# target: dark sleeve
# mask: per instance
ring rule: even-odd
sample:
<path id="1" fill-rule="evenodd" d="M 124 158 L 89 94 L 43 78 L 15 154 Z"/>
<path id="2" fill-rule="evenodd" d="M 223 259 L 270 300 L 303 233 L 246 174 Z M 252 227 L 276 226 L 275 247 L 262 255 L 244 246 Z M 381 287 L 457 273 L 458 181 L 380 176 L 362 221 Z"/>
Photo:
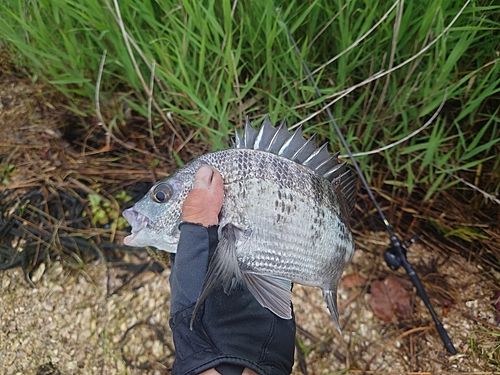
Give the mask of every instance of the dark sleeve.
<path id="1" fill-rule="evenodd" d="M 170 278 L 171 288 L 171 316 L 170 325 L 173 333 L 176 350 L 176 357 L 173 367 L 172 375 L 194 375 L 214 367 L 221 371 L 226 365 L 247 367 L 262 375 L 287 375 L 291 373 L 294 356 L 295 324 L 293 313 L 291 320 L 283 320 L 261 306 L 246 288 L 242 287 L 228 295 L 219 287 L 210 294 L 198 311 L 192 331 L 189 326 L 194 307 L 203 283 L 210 259 L 217 246 L 217 227 L 206 228 L 195 224 L 182 223 L 180 227 L 181 234 L 177 253 L 171 257 L 172 271 Z"/>
<path id="2" fill-rule="evenodd" d="M 170 277 L 171 301 L 170 313 L 172 317 L 185 308 L 187 308 L 196 303 L 206 274 L 210 258 L 218 243 L 217 226 L 213 226 L 208 228 L 198 224 L 188 223 L 181 223 L 179 227 L 181 231 L 177 252 L 176 254 L 171 254 L 172 273 Z"/>

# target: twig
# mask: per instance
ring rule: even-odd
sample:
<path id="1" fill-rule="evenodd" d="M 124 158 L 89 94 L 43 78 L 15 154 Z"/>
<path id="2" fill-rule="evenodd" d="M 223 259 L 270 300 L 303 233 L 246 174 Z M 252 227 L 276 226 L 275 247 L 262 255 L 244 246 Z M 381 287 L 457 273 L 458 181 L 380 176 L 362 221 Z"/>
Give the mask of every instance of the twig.
<path id="1" fill-rule="evenodd" d="M 488 329 L 491 329 L 496 331 L 500 331 L 500 327 L 497 325 L 491 323 L 483 319 L 476 317 L 469 313 L 464 311 L 463 313 L 462 311 L 462 315 L 467 318 L 474 321 L 475 322 L 484 326 L 488 327 Z"/>
<path id="2" fill-rule="evenodd" d="M 151 70 L 152 68 L 148 60 L 142 51 L 137 44 L 125 30 L 126 36 L 131 44 L 147 66 Z M 166 101 L 168 98 L 166 93 L 162 85 L 162 81 L 155 75 L 155 80 Z M 108 1 L 105 2 L 112 15 L 115 19 L 118 24 L 118 19 Z M 183 8 L 179 5 L 168 12 L 167 17 L 179 10 Z M 168 82 L 166 85 L 168 86 Z"/>
<path id="3" fill-rule="evenodd" d="M 233 72 L 235 81 L 234 89 L 235 88 L 236 95 L 238 99 L 238 106 L 239 108 L 238 113 L 238 119 L 240 124 L 243 123 L 243 104 L 242 102 L 243 98 L 241 97 L 240 84 L 239 82 L 237 70 L 235 58 L 233 50 L 231 50 L 231 56 L 233 68 Z"/>
<path id="4" fill-rule="evenodd" d="M 41 239 L 39 238 L 38 238 L 37 242 L 35 255 L 32 262 L 32 268 L 36 266 L 40 252 L 41 243 Z M 40 222 L 39 225 L 39 229 L 37 230 L 42 231 L 43 229 L 43 222 Z"/>
<path id="5" fill-rule="evenodd" d="M 307 46 L 306 49 L 309 50 L 317 39 L 318 39 L 333 22 L 333 21 L 337 19 L 341 12 L 346 8 L 350 1 L 346 1 L 344 5 L 341 8 L 325 25 L 314 37 L 311 41 Z"/>
<path id="6" fill-rule="evenodd" d="M 395 142 L 377 149 L 369 151 L 357 153 L 352 154 L 354 157 L 363 156 L 374 154 L 381 152 L 396 146 L 410 139 L 430 125 L 436 118 L 441 111 L 446 101 L 447 95 L 446 91 L 442 102 L 440 106 L 429 120 L 422 126 L 416 130 L 412 133 L 401 139 Z M 349 157 L 349 155 L 345 154 L 338 157 L 345 158 Z"/>
<path id="7" fill-rule="evenodd" d="M 151 110 L 153 95 L 154 84 L 155 72 L 155 68 L 156 64 L 153 60 L 151 71 L 150 85 L 150 89 L 148 95 L 148 123 L 150 134 L 150 138 L 153 149 L 157 149 L 154 138 L 153 132 L 152 119 Z"/>
<path id="8" fill-rule="evenodd" d="M 105 60 L 106 58 L 107 50 L 104 50 L 102 56 L 100 63 L 97 79 L 96 86 L 95 94 L 95 98 L 96 114 L 99 120 L 99 124 L 105 129 L 106 137 L 106 145 L 109 150 L 111 133 L 108 128 L 103 119 L 100 108 L 100 87 Z"/>
<path id="9" fill-rule="evenodd" d="M 327 343 L 332 339 L 327 337 L 323 339 L 320 339 L 306 330 L 298 324 L 296 326 L 297 334 L 300 334 L 308 338 L 312 341 L 314 345 L 319 345 L 317 344 L 323 345 L 324 349 L 328 352 L 332 352 L 341 362 L 345 362 L 346 360 L 346 356 L 338 351 L 333 349 L 331 345 Z"/>
<path id="10" fill-rule="evenodd" d="M 302 351 L 298 342 L 298 339 L 296 334 L 295 339 L 295 353 L 297 354 L 297 358 L 302 372 L 304 375 L 308 375 L 307 368 L 303 352 Z"/>
<path id="11" fill-rule="evenodd" d="M 231 18 L 235 17 L 234 16 L 234 15 L 238 1 L 239 0 L 234 0 L 231 11 Z"/>
<path id="12" fill-rule="evenodd" d="M 117 0 L 113 0 L 114 3 L 120 29 L 125 42 L 126 47 L 130 58 L 140 81 L 143 87 L 146 91 L 149 96 L 150 94 L 149 89 L 140 70 L 130 45 L 125 28 L 118 2 Z"/>
<path id="13" fill-rule="evenodd" d="M 375 25 L 371 28 L 357 40 L 344 50 L 322 65 L 316 69 L 312 73 L 313 75 L 317 73 L 324 68 L 335 61 L 349 51 L 358 45 L 378 27 L 389 15 L 399 2 L 399 0 L 397 0 Z M 307 76 L 294 83 L 293 87 L 297 86 L 308 79 Z M 309 103 L 305 103 L 307 104 L 300 105 L 294 108 L 299 108 L 302 106 L 309 105 Z M 298 124 L 294 125 L 291 129 L 299 126 L 303 121 Z M 343 91 L 336 93 L 339 94 L 343 92 Z M 285 93 L 286 94 L 289 90 L 286 90 Z M 324 31 L 321 29 L 320 33 Z M 347 95 L 350 91 L 345 94 Z M 308 45 L 308 50 L 310 47 Z M 330 95 L 327 99 L 331 97 Z"/>
<path id="14" fill-rule="evenodd" d="M 469 182 L 454 174 L 439 167 L 435 165 L 436 168 L 446 173 L 452 177 L 466 185 L 471 188 L 477 191 L 483 195 L 485 199 L 488 199 L 495 203 L 500 205 L 500 199 L 493 195 L 488 193 L 477 186 Z"/>

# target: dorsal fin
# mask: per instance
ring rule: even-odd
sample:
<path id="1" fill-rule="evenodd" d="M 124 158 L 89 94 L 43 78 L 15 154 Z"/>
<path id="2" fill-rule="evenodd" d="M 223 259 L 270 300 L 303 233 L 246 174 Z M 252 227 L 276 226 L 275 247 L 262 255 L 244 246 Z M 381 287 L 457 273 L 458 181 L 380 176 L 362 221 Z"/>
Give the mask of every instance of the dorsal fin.
<path id="1" fill-rule="evenodd" d="M 302 135 L 302 127 L 297 128 L 294 133 L 289 133 L 284 119 L 278 127 L 273 126 L 268 115 L 264 120 L 261 128 L 257 130 L 253 128 L 247 115 L 245 122 L 244 132 L 241 137 L 235 128 L 235 135 L 234 148 L 239 149 L 254 149 L 269 152 L 296 162 L 306 167 L 327 179 L 331 182 L 340 180 L 340 191 L 346 207 L 350 213 L 353 211 L 357 184 L 354 175 L 345 163 L 338 163 L 338 157 L 339 153 L 332 155 L 327 151 L 327 142 L 317 149 L 315 142 L 315 135 L 311 136 L 307 141 Z"/>
<path id="2" fill-rule="evenodd" d="M 245 122 L 245 125 L 243 137 L 244 142 L 243 143 L 245 146 L 242 148 L 253 148 L 254 143 L 258 132 L 252 127 L 248 117 L 247 115 Z"/>

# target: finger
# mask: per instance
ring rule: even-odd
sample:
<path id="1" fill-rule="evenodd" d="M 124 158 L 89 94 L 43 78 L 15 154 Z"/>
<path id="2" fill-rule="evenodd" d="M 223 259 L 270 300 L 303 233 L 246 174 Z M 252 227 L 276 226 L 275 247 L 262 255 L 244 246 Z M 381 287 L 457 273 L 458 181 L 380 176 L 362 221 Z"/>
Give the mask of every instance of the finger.
<path id="1" fill-rule="evenodd" d="M 223 193 L 223 181 L 222 177 L 218 171 L 216 169 L 212 168 L 212 172 L 213 172 L 211 180 L 210 190 L 212 190 L 218 192 Z"/>
<path id="2" fill-rule="evenodd" d="M 206 165 L 202 165 L 198 170 L 195 175 L 194 181 L 193 184 L 193 189 L 209 189 L 212 182 L 214 171 L 210 166 Z"/>

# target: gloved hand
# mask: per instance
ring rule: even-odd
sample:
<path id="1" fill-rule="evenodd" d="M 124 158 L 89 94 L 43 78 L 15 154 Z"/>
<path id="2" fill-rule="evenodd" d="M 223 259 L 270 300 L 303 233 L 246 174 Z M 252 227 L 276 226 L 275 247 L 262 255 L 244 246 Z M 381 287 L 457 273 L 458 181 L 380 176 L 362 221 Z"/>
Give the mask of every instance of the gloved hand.
<path id="1" fill-rule="evenodd" d="M 224 375 L 252 374 L 251 370 L 259 374 L 290 374 L 292 368 L 294 356 L 295 321 L 281 319 L 259 304 L 250 292 L 244 286 L 228 295 L 223 292 L 222 285 L 209 295 L 198 312 L 191 331 L 190 320 L 204 280 L 209 262 L 218 244 L 217 232 L 218 214 L 222 205 L 223 195 L 222 178 L 218 172 L 207 166 L 202 166 L 196 174 L 194 186 L 183 205 L 180 241 L 177 252 L 171 256 L 172 271 L 170 276 L 171 294 L 171 316 L 170 325 L 173 332 L 176 355 L 172 375 L 193 375 L 215 370 Z"/>

